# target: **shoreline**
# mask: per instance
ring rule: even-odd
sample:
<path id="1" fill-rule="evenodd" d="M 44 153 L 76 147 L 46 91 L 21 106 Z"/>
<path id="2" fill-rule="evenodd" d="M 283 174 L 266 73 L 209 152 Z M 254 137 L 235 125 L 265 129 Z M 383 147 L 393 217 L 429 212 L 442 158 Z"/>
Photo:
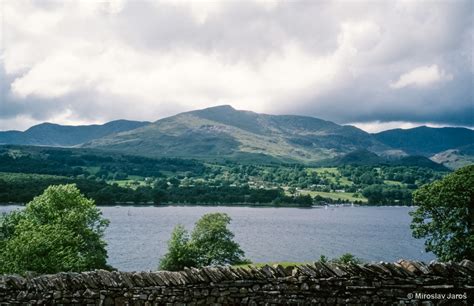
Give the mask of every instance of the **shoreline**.
<path id="1" fill-rule="evenodd" d="M 156 208 L 165 207 L 238 207 L 261 208 L 287 208 L 310 209 L 323 209 L 326 207 L 332 208 L 339 207 L 404 207 L 416 207 L 412 205 L 366 205 L 356 204 L 352 205 L 347 203 L 334 204 L 318 205 L 307 206 L 289 205 L 258 204 L 245 203 L 233 204 L 208 204 L 204 203 L 194 204 L 172 203 L 163 204 L 145 203 L 113 203 L 109 204 L 96 204 L 97 207 L 158 207 Z M 0 203 L 0 207 L 3 206 L 26 206 L 26 203 Z"/>

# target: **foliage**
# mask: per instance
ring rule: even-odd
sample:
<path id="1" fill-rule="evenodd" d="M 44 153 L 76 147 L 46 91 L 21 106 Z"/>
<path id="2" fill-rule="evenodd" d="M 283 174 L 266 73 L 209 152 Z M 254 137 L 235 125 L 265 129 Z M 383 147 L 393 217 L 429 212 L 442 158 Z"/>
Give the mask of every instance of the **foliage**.
<path id="1" fill-rule="evenodd" d="M 403 205 L 410 205 L 412 201 L 411 197 L 411 192 L 398 186 L 382 185 L 372 185 L 365 187 L 362 191 L 362 195 L 368 199 L 368 203 L 374 205 L 394 204 Z"/>
<path id="2" fill-rule="evenodd" d="M 358 258 L 352 254 L 348 253 L 346 253 L 337 258 L 335 258 L 331 260 L 332 263 L 341 264 L 357 264 L 362 263 L 362 260 Z"/>
<path id="3" fill-rule="evenodd" d="M 238 243 L 233 240 L 234 235 L 227 227 L 232 219 L 226 213 L 211 213 L 203 216 L 196 222 L 195 227 L 191 235 L 180 225 L 175 227 L 168 245 L 168 252 L 161 260 L 160 265 L 160 269 L 169 270 L 181 270 L 185 267 L 199 267 L 213 265 L 242 264 L 248 262 L 244 257 L 244 251 L 242 251 Z"/>
<path id="4" fill-rule="evenodd" d="M 440 178 L 447 172 L 432 169 L 428 167 L 382 165 L 378 166 L 358 165 L 347 165 L 329 168 L 321 168 L 309 167 L 303 164 L 239 163 L 228 161 L 224 163 L 215 163 L 173 158 L 149 158 L 83 149 L 0 146 L 0 203 L 25 203 L 31 200 L 50 185 L 74 183 L 86 196 L 95 200 L 97 204 L 133 203 L 178 204 L 231 204 L 290 206 L 308 207 L 314 204 L 337 203 L 368 203 L 368 205 L 411 205 L 411 192 L 422 185 Z"/>
<path id="5" fill-rule="evenodd" d="M 292 196 L 285 196 L 282 189 L 257 189 L 246 186 L 231 186 L 224 184 L 217 186 L 198 184 L 194 186 L 178 186 L 173 179 L 174 185 L 165 180 L 158 179 L 153 186 L 139 186 L 134 189 L 120 186 L 116 184 L 108 184 L 102 181 L 83 179 L 74 179 L 57 176 L 32 174 L 0 173 L 0 203 L 10 202 L 23 203 L 32 199 L 50 185 L 74 183 L 87 197 L 94 199 L 97 204 L 132 203 L 147 203 L 164 204 L 168 203 L 191 204 L 272 204 L 302 206 L 312 206 L 312 198 L 298 195 Z"/>
<path id="6" fill-rule="evenodd" d="M 234 235 L 227 227 L 231 223 L 231 219 L 226 213 L 211 213 L 203 216 L 196 224 L 191 236 L 193 247 L 195 248 L 198 255 L 197 261 L 200 266 L 214 265 L 235 264 L 243 262 L 244 251 L 241 250 L 239 244 L 233 241 Z"/>
<path id="7" fill-rule="evenodd" d="M 410 213 L 413 218 L 411 226 L 414 238 L 426 238 L 425 244 L 427 252 L 433 252 L 441 261 L 459 261 L 463 259 L 467 259 L 474 260 L 474 164 L 460 169 L 441 180 L 429 184 L 422 187 L 414 193 L 414 203 L 419 207 L 414 211 Z"/>
<path id="8" fill-rule="evenodd" d="M 194 267 L 198 266 L 196 258 L 196 253 L 190 241 L 189 233 L 185 229 L 182 225 L 177 225 L 174 229 L 172 233 L 171 238 L 168 242 L 168 251 L 160 261 L 159 269 L 166 270 L 176 271 L 181 270 L 185 267 Z"/>
<path id="9" fill-rule="evenodd" d="M 107 268 L 106 261 L 107 257 L 106 244 L 102 238 L 108 223 L 106 219 L 102 218 L 100 210 L 96 208 L 93 201 L 84 197 L 75 185 L 54 185 L 49 187 L 40 195 L 27 204 L 24 210 L 2 215 L 0 219 L 0 268 L 2 273 L 23 273 L 30 271 L 41 273 L 54 273 L 62 271 L 82 271 L 100 268 Z"/>
<path id="10" fill-rule="evenodd" d="M 359 264 L 364 262 L 359 258 L 350 253 L 346 253 L 341 256 L 342 257 L 330 259 L 326 255 L 321 255 L 317 261 L 324 264 L 328 263 L 343 264 L 347 265 L 348 264 Z M 312 264 L 311 262 L 265 262 L 261 263 L 247 264 L 243 264 L 233 265 L 236 267 L 248 268 L 253 267 L 262 267 L 268 265 L 274 266 L 275 265 L 280 265 L 284 267 L 291 267 Z"/>

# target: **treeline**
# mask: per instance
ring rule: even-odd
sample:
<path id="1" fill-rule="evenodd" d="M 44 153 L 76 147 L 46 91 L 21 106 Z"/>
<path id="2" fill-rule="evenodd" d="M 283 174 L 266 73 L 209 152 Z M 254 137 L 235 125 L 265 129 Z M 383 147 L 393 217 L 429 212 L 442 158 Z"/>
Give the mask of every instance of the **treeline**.
<path id="1" fill-rule="evenodd" d="M 391 205 L 395 204 L 400 205 L 412 205 L 412 191 L 406 188 L 403 188 L 399 186 L 381 185 L 370 185 L 362 190 L 362 195 L 368 199 L 368 205 Z"/>
<path id="2" fill-rule="evenodd" d="M 145 203 L 162 204 L 232 204 L 281 205 L 310 206 L 314 203 L 310 196 L 299 195 L 287 196 L 282 189 L 257 189 L 224 185 L 215 187 L 206 185 L 183 187 L 170 184 L 166 181 L 159 181 L 153 186 L 141 186 L 134 189 L 121 187 L 116 184 L 108 184 L 102 181 L 96 181 L 44 175 L 4 174 L 0 177 L 0 203 L 24 203 L 28 202 L 41 193 L 50 185 L 73 183 L 88 197 L 94 199 L 98 205 L 121 204 L 141 204 Z"/>
<path id="3" fill-rule="evenodd" d="M 202 176 L 206 170 L 205 164 L 195 160 L 172 158 L 165 158 L 155 159 L 129 155 L 95 152 L 91 152 L 79 149 L 62 149 L 58 148 L 52 149 L 42 148 L 4 146 L 0 148 L 0 172 L 46 174 L 73 177 L 81 176 L 84 178 L 90 178 L 112 179 L 118 176 L 126 177 L 131 175 L 147 177 L 162 177 L 164 172 L 174 173 L 182 172 L 191 177 L 196 176 Z"/>
<path id="4" fill-rule="evenodd" d="M 84 149 L 47 148 L 20 146 L 0 146 L 0 173 L 10 173 L 21 175 L 30 175 L 29 179 L 13 181 L 0 174 L 0 202 L 27 202 L 51 184 L 76 183 L 84 193 L 93 198 L 100 204 L 121 203 L 181 203 L 186 204 L 207 203 L 211 204 L 260 203 L 279 205 L 303 205 L 350 202 L 346 200 L 316 196 L 312 198 L 301 194 L 324 192 L 343 193 L 350 193 L 363 202 L 367 197 L 369 205 L 410 205 L 412 192 L 421 186 L 443 177 L 447 172 L 416 166 L 379 166 L 347 165 L 334 168 L 314 168 L 299 164 L 241 164 L 234 162 L 213 163 L 187 159 L 169 158 L 157 159 Z M 293 190 L 291 197 L 282 190 Z"/>

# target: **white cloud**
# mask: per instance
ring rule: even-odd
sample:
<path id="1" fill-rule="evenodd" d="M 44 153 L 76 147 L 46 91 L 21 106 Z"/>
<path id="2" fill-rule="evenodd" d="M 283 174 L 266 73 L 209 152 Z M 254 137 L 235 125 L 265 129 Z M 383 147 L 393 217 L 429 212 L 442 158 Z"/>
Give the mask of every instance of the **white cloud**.
<path id="1" fill-rule="evenodd" d="M 248 109 L 263 106 L 289 94 L 304 91 L 309 87 L 318 85 L 322 88 L 332 80 L 340 67 L 336 57 L 314 58 L 296 45 L 288 45 L 282 52 L 270 54 L 264 61 L 255 66 L 245 62 L 229 62 L 215 54 L 206 54 L 189 49 L 143 54 L 125 45 L 112 45 L 99 52 L 92 46 L 83 46 L 71 45 L 65 49 L 49 55 L 12 83 L 12 92 L 20 97 L 35 96 L 43 98 L 56 98 L 85 90 L 91 90 L 104 94 L 131 97 L 130 103 L 141 102 L 153 106 L 158 99 L 172 103 L 180 103 L 184 101 L 191 107 L 203 107 L 210 104 L 232 103 L 239 107 Z"/>
<path id="2" fill-rule="evenodd" d="M 398 128 L 404 129 L 408 129 L 420 126 L 438 127 L 442 127 L 444 125 L 429 123 L 418 123 L 399 121 L 390 121 L 386 122 L 374 121 L 372 122 L 362 122 L 350 123 L 350 124 L 370 133 L 375 133 L 387 130 Z"/>
<path id="3" fill-rule="evenodd" d="M 398 89 L 409 86 L 415 86 L 420 87 L 430 85 L 442 81 L 449 81 L 453 79 L 453 75 L 439 69 L 437 65 L 432 65 L 430 66 L 426 66 L 418 67 L 406 73 L 402 74 L 396 82 L 390 83 L 390 88 Z"/>
<path id="4" fill-rule="evenodd" d="M 32 119 L 30 116 L 26 115 L 19 115 L 17 116 L 0 120 L 0 131 L 7 130 L 25 130 L 34 125 L 41 123 L 40 121 Z"/>
<path id="5" fill-rule="evenodd" d="M 296 113 L 315 116 L 339 122 L 386 121 L 456 121 L 472 104 L 472 96 L 466 98 L 472 77 L 469 56 L 472 52 L 469 1 L 461 1 L 415 5 L 410 2 L 376 3 L 372 1 L 296 2 L 265 0 L 229 1 L 114 0 L 94 1 L 42 1 L 8 0 L 4 2 L 3 47 L 0 66 L 1 90 L 7 92 L 0 104 L 0 120 L 25 117 L 48 121 L 64 119 L 91 122 L 121 118 L 152 120 L 181 111 L 221 104 L 231 104 L 237 108 L 270 113 Z M 411 86 L 424 88 L 423 92 L 387 90 L 387 84 L 396 89 Z M 427 86 L 438 82 L 442 86 Z M 13 128 L 16 121 L 9 121 Z"/>

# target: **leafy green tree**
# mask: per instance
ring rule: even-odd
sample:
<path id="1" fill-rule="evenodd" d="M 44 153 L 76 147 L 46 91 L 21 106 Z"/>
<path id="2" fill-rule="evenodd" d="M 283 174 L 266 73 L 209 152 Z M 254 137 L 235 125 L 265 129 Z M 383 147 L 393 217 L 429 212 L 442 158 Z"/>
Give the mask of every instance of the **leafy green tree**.
<path id="1" fill-rule="evenodd" d="M 414 238 L 426 238 L 425 245 L 427 252 L 432 252 L 442 261 L 469 259 L 474 261 L 474 165 L 470 165 L 448 175 L 443 179 L 424 186 L 414 193 L 414 203 L 419 206 L 416 210 L 410 213 L 413 218 L 411 226 Z"/>
<path id="2" fill-rule="evenodd" d="M 226 213 L 211 213 L 205 215 L 198 220 L 191 235 L 180 225 L 175 227 L 168 245 L 168 252 L 160 261 L 160 269 L 169 270 L 181 270 L 185 267 L 199 267 L 213 265 L 241 264 L 250 262 L 244 258 L 244 251 L 242 251 L 238 243 L 233 241 L 234 235 L 227 227 L 231 219 Z"/>
<path id="3" fill-rule="evenodd" d="M 0 219 L 0 273 L 23 273 L 30 271 L 41 273 L 54 273 L 62 271 L 81 271 L 102 268 L 108 268 L 106 261 L 107 257 L 106 244 L 102 238 L 109 221 L 103 218 L 99 209 L 95 207 L 94 201 L 84 197 L 75 185 L 54 185 L 49 187 L 40 195 L 27 204 L 24 210 L 2 215 Z"/>
<path id="4" fill-rule="evenodd" d="M 239 244 L 233 241 L 234 235 L 227 227 L 232 219 L 227 214 L 223 213 L 211 213 L 203 216 L 196 224 L 191 236 L 193 247 L 195 248 L 198 255 L 197 261 L 200 266 L 214 265 L 235 264 L 244 263 L 244 251 L 241 250 Z"/>
<path id="5" fill-rule="evenodd" d="M 163 270 L 167 270 L 176 271 L 181 270 L 185 267 L 193 267 L 197 266 L 196 259 L 196 254 L 190 242 L 189 234 L 182 225 L 177 225 L 174 229 L 172 233 L 171 238 L 168 242 L 168 251 L 161 260 L 159 268 Z"/>

